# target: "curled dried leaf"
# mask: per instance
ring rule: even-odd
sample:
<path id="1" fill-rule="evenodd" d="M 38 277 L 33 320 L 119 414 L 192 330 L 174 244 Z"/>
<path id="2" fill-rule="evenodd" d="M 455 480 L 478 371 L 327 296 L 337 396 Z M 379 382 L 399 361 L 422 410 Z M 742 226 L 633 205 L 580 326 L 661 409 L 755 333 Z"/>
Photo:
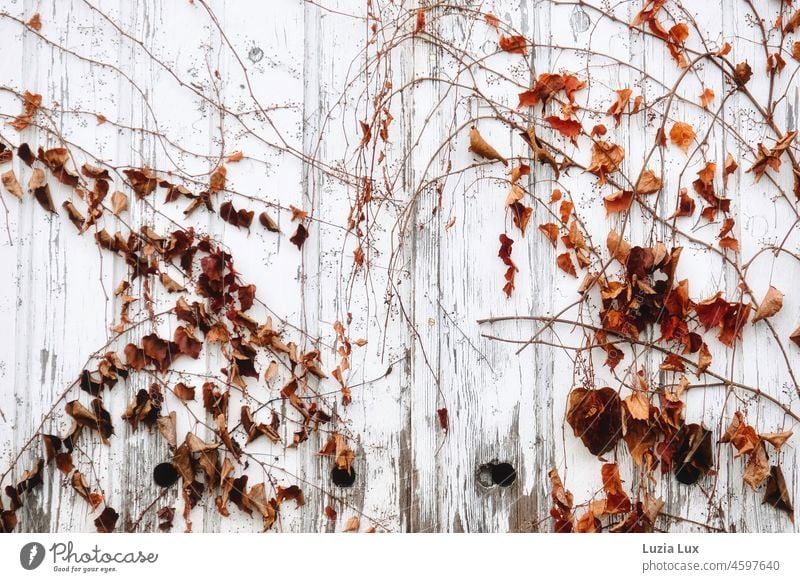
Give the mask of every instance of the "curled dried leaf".
<path id="1" fill-rule="evenodd" d="M 470 143 L 469 150 L 481 157 L 492 160 L 498 160 L 507 166 L 509 161 L 504 157 L 482 137 L 477 128 L 473 126 L 470 131 Z"/>
<path id="2" fill-rule="evenodd" d="M 774 316 L 782 307 L 784 294 L 773 286 L 770 286 L 765 296 L 762 300 L 753 318 L 752 323 L 754 324 L 759 320 L 768 318 Z"/>

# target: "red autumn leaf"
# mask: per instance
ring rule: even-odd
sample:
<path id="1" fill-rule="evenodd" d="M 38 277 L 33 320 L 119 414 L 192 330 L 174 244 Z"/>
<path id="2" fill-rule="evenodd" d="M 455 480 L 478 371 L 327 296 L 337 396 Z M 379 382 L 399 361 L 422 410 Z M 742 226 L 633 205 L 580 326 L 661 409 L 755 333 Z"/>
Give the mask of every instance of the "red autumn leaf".
<path id="1" fill-rule="evenodd" d="M 512 213 L 512 218 L 514 225 L 518 227 L 523 235 L 524 236 L 527 225 L 533 212 L 533 208 L 525 205 L 519 202 L 514 202 L 509 207 Z"/>
<path id="2" fill-rule="evenodd" d="M 582 126 L 578 121 L 572 120 L 565 120 L 555 116 L 550 116 L 544 119 L 556 130 L 564 136 L 570 139 L 573 143 L 577 143 L 576 140 L 577 136 L 581 134 L 582 130 Z"/>
<path id="3" fill-rule="evenodd" d="M 309 234 L 308 231 L 303 224 L 298 224 L 297 228 L 294 234 L 290 237 L 290 241 L 297 246 L 298 250 L 302 250 L 303 245 L 307 239 Z"/>
<path id="4" fill-rule="evenodd" d="M 498 41 L 499 47 L 504 51 L 512 53 L 517 53 L 526 56 L 527 54 L 527 42 L 524 36 L 517 35 L 511 36 L 501 35 Z"/>
<path id="5" fill-rule="evenodd" d="M 252 223 L 254 216 L 254 211 L 249 211 L 242 209 L 236 210 L 231 201 L 226 201 L 220 205 L 219 213 L 221 218 L 225 221 L 237 227 L 249 229 Z"/>
<path id="6" fill-rule="evenodd" d="M 424 30 L 426 23 L 426 10 L 422 8 L 416 11 L 415 23 L 414 34 L 418 34 Z"/>
<path id="7" fill-rule="evenodd" d="M 730 303 L 721 324 L 721 330 L 717 338 L 727 346 L 731 347 L 739 336 L 749 317 L 751 307 L 749 304 L 737 303 Z"/>
<path id="8" fill-rule="evenodd" d="M 694 309 L 702 325 L 708 330 L 720 324 L 724 318 L 729 309 L 729 303 L 722 298 L 722 292 L 720 291 L 713 296 L 694 305 Z"/>
<path id="9" fill-rule="evenodd" d="M 437 414 L 439 422 L 441 428 L 444 433 L 448 433 L 449 429 L 449 417 L 447 408 L 442 408 L 437 410 Z"/>
<path id="10" fill-rule="evenodd" d="M 501 245 L 498 255 L 501 259 L 503 263 L 507 268 L 504 277 L 506 282 L 503 288 L 504 292 L 509 298 L 514 289 L 514 282 L 516 273 L 518 269 L 511 258 L 512 246 L 514 241 L 504 234 L 501 234 L 499 238 Z"/>
<path id="11" fill-rule="evenodd" d="M 531 107 L 541 102 L 544 107 L 549 99 L 553 97 L 557 92 L 564 89 L 564 80 L 562 75 L 549 73 L 541 73 L 533 87 L 529 90 L 519 94 L 519 103 L 518 107 L 526 106 Z"/>
<path id="12" fill-rule="evenodd" d="M 112 507 L 106 506 L 99 516 L 94 520 L 94 524 L 98 533 L 110 533 L 114 531 L 119 515 Z"/>

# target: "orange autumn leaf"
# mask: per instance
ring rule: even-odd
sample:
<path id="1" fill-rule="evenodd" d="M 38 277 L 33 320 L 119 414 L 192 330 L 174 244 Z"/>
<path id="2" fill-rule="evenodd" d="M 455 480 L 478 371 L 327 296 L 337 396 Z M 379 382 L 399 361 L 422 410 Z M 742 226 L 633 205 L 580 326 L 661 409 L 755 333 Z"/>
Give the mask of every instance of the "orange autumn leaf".
<path id="1" fill-rule="evenodd" d="M 227 156 L 226 160 L 228 161 L 226 162 L 238 162 L 242 160 L 244 156 L 243 152 L 241 151 L 235 151 Z"/>
<path id="2" fill-rule="evenodd" d="M 621 190 L 605 196 L 603 200 L 607 215 L 625 211 L 630 208 L 633 198 L 633 191 L 623 191 Z"/>
<path id="3" fill-rule="evenodd" d="M 678 23 L 671 27 L 669 31 L 669 36 L 672 41 L 678 44 L 682 43 L 688 38 L 689 34 L 689 29 L 687 24 L 683 23 Z"/>
<path id="4" fill-rule="evenodd" d="M 632 90 L 628 88 L 616 90 L 617 96 L 616 100 L 607 111 L 607 115 L 614 116 L 616 126 L 620 126 L 621 116 L 632 94 Z"/>
<path id="5" fill-rule="evenodd" d="M 737 253 L 740 251 L 739 242 L 735 237 L 721 237 L 719 241 L 719 246 Z"/>
<path id="6" fill-rule="evenodd" d="M 491 13 L 486 13 L 484 16 L 485 21 L 491 26 L 496 29 L 499 27 L 500 20 L 494 15 Z"/>
<path id="7" fill-rule="evenodd" d="M 681 188 L 679 194 L 678 207 L 674 213 L 668 218 L 685 217 L 692 216 L 695 210 L 695 201 L 688 194 L 688 190 L 685 188 Z"/>
<path id="8" fill-rule="evenodd" d="M 727 187 L 728 176 L 733 173 L 738 169 L 738 165 L 731 154 L 727 152 L 724 164 L 723 173 L 723 184 L 726 189 Z"/>
<path id="9" fill-rule="evenodd" d="M 625 153 L 623 148 L 619 145 L 604 141 L 597 141 L 593 143 L 591 163 L 586 171 L 594 173 L 600 177 L 600 183 L 605 184 L 605 175 L 615 171 L 619 166 L 624 158 Z"/>
<path id="10" fill-rule="evenodd" d="M 777 141 L 774 147 L 770 149 L 766 147 L 763 143 L 758 143 L 758 154 L 755 162 L 747 172 L 752 172 L 756 174 L 756 182 L 760 179 L 766 171 L 768 167 L 776 171 L 780 170 L 781 162 L 780 157 L 790 146 L 796 135 L 796 131 L 790 131 Z"/>
<path id="11" fill-rule="evenodd" d="M 576 270 L 572 261 L 569 253 L 565 252 L 557 257 L 557 265 L 559 269 L 572 276 L 577 277 Z"/>
<path id="12" fill-rule="evenodd" d="M 7 123 L 17 131 L 21 132 L 30 125 L 36 112 L 41 105 L 42 99 L 41 95 L 25 91 L 23 98 L 23 112 L 12 121 Z"/>
<path id="13" fill-rule="evenodd" d="M 670 140 L 681 149 L 688 154 L 688 149 L 692 143 L 696 135 L 694 129 L 690 124 L 683 122 L 676 122 L 672 127 L 669 134 Z"/>
<path id="14" fill-rule="evenodd" d="M 620 478 L 618 467 L 616 463 L 607 463 L 602 466 L 601 471 L 603 483 L 603 488 L 606 495 L 604 513 L 610 515 L 622 513 L 627 513 L 631 508 L 631 504 L 630 499 L 623 489 L 622 482 Z"/>
<path id="15" fill-rule="evenodd" d="M 793 33 L 800 25 L 800 10 L 797 10 L 789 19 L 786 23 L 783 29 L 783 33 L 788 34 Z"/>
<path id="16" fill-rule="evenodd" d="M 559 74 L 547 73 L 541 73 L 538 77 L 536 82 L 532 88 L 524 92 L 519 94 L 519 107 L 527 106 L 531 107 L 541 102 L 544 107 L 549 99 L 553 97 L 557 92 L 563 90 L 565 86 L 563 76 Z"/>
<path id="17" fill-rule="evenodd" d="M 42 25 L 40 15 L 39 13 L 35 13 L 26 23 L 27 26 L 33 30 L 37 31 L 37 32 L 41 30 Z"/>
<path id="18" fill-rule="evenodd" d="M 702 107 L 707 109 L 709 104 L 714 100 L 715 94 L 713 90 L 709 88 L 705 88 L 703 92 L 699 97 L 700 103 Z"/>
<path id="19" fill-rule="evenodd" d="M 557 241 L 559 230 L 558 226 L 554 223 L 548 223 L 539 225 L 539 230 L 545 234 L 552 244 L 555 249 L 557 245 Z"/>
<path id="20" fill-rule="evenodd" d="M 575 205 L 569 200 L 563 200 L 560 205 L 559 212 L 562 221 L 565 225 L 567 223 Z"/>

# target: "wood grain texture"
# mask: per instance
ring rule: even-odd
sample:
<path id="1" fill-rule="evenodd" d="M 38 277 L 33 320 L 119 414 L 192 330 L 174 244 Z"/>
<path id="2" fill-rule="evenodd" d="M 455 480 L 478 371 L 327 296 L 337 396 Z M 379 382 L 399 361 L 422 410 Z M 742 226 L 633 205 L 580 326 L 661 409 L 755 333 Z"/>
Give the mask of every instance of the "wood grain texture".
<path id="1" fill-rule="evenodd" d="M 333 428 L 350 436 L 356 454 L 354 487 L 335 487 L 330 478 L 331 461 L 317 453 L 328 437 L 323 430 L 298 449 L 254 442 L 254 451 L 273 469 L 249 468 L 248 473 L 275 485 L 301 485 L 307 506 L 283 505 L 277 531 L 332 532 L 357 515 L 365 529 L 418 532 L 549 532 L 549 469 L 555 466 L 577 500 L 590 500 L 602 487 L 599 464 L 565 424 L 566 394 L 593 374 L 596 385 L 620 386 L 596 354 L 594 365 L 554 346 L 513 344 L 485 338 L 482 333 L 523 341 L 542 328 L 536 321 L 509 321 L 485 328 L 477 320 L 498 316 L 555 315 L 575 300 L 576 281 L 556 268 L 556 252 L 535 226 L 552 220 L 553 207 L 537 206 L 526 236 L 521 236 L 502 206 L 508 183 L 498 164 L 483 164 L 468 152 L 468 119 L 476 119 L 482 135 L 507 156 L 528 156 L 524 142 L 493 118 L 494 110 L 469 91 L 478 82 L 492 100 L 511 108 L 533 80 L 517 54 L 488 56 L 503 78 L 459 60 L 443 45 L 408 39 L 418 2 L 373 0 L 370 9 L 383 25 L 374 33 L 363 0 L 256 1 L 0 0 L 0 85 L 0 110 L 4 123 L 20 112 L 19 92 L 43 94 L 42 124 L 55 128 L 81 156 L 121 167 L 145 165 L 194 177 L 208 173 L 222 157 L 240 149 L 247 159 L 228 165 L 229 191 L 237 207 L 269 211 L 279 222 L 283 234 L 235 228 L 210 214 L 192 215 L 191 225 L 238 251 L 237 266 L 267 306 L 254 306 L 255 319 L 270 317 L 289 333 L 305 329 L 304 348 L 320 347 L 325 365 L 336 365 L 334 321 L 347 322 L 349 336 L 368 340 L 351 358 L 352 405 L 344 409 L 329 378 L 325 401 L 346 420 Z M 127 272 L 124 262 L 100 253 L 91 236 L 80 236 L 64 217 L 48 214 L 30 198 L 20 205 L 3 191 L 9 229 L 0 231 L 0 475 L 35 432 L 66 432 L 68 417 L 46 415 L 92 356 L 104 353 L 122 305 L 113 290 Z M 648 101 L 669 91 L 681 74 L 659 42 L 602 17 L 590 4 L 547 1 L 453 2 L 456 6 L 493 13 L 512 23 L 536 45 L 527 58 L 533 71 L 570 71 L 590 81 L 586 99 L 603 112 L 614 89 L 632 87 Z M 685 154 L 674 148 L 650 157 L 649 166 L 666 179 L 658 212 L 669 217 L 678 187 L 690 185 L 704 158 L 721 162 L 729 151 L 742 160 L 728 187 L 744 264 L 765 244 L 778 244 L 797 218 L 770 186 L 742 172 L 753 153 L 738 146 L 732 131 L 754 145 L 767 134 L 747 98 L 733 91 L 723 111 L 728 130 L 697 115 L 699 107 L 677 102 L 667 113 L 670 120 L 696 119 L 698 135 L 710 130 L 708 145 Z M 121 512 L 123 527 L 141 520 L 137 531 L 158 531 L 154 507 L 181 504 L 177 490 L 162 494 L 152 481 L 152 466 L 170 457 L 165 442 L 118 419 L 133 395 L 153 379 L 134 374 L 105 398 L 118 430 L 109 447 L 87 438 L 74 457 L 85 470 L 89 457 L 106 499 Z M 663 478 L 655 490 L 666 502 L 660 528 L 678 531 L 797 531 L 797 527 L 742 483 L 743 462 L 726 445 L 715 445 L 718 473 L 693 489 Z M 360 190 L 335 174 L 377 168 L 377 153 L 359 149 L 360 125 L 381 86 L 392 82 L 390 141 L 383 146 L 388 170 L 373 174 L 392 191 L 369 211 L 363 227 L 375 236 L 366 252 L 370 270 L 354 269 L 357 240 L 347 229 L 348 213 Z M 713 344 L 714 369 L 800 409 L 790 372 L 800 373 L 797 349 L 784 357 L 766 326 L 748 326 L 735 351 Z M 747 393 L 711 387 L 688 391 L 688 421 L 702 422 L 719 436 L 738 407 L 764 432 L 798 429 L 774 404 Z M 633 243 L 684 244 L 681 278 L 692 279 L 692 297 L 705 297 L 720 289 L 736 295 L 737 272 L 702 247 L 678 239 L 634 210 L 627 233 Z M 48 470 L 43 486 L 20 511 L 18 531 L 93 531 L 93 515 L 56 470 Z M 712 49 L 735 39 L 737 61 L 762 62 L 759 31 L 745 1 L 683 2 Z M 557 180 L 550 168 L 537 165 L 525 187 L 543 196 L 558 187 L 571 196 L 599 246 L 618 219 L 605 217 L 595 177 L 573 171 Z M 747 277 L 759 299 L 771 284 L 787 292 L 782 312 L 772 323 L 784 339 L 800 322 L 800 300 L 792 290 L 799 269 L 790 257 L 764 253 L 754 260 Z M 426 25 L 455 46 L 485 57 L 497 46 L 481 19 L 441 10 Z M 642 115 L 623 118 L 618 140 L 627 152 L 624 169 L 636 176 L 652 142 L 653 120 Z M 257 520 L 235 513 L 223 519 L 209 497 L 192 513 L 193 531 L 232 532 L 259 530 Z M 127 223 L 164 230 L 185 221 L 180 208 L 164 204 L 156 211 L 132 198 Z M 721 100 L 727 90 L 720 72 L 705 65 L 681 80 L 681 94 L 697 95 L 710 86 Z M 509 232 L 519 273 L 510 299 L 502 293 L 504 268 L 497 256 L 500 232 Z M 509 487 L 481 484 L 482 464 L 512 463 L 518 479 Z M 309 238 L 300 252 L 292 243 L 291 204 L 314 215 Z M 4 125 L 3 142 L 58 146 L 51 133 L 33 126 L 20 135 Z M 800 495 L 796 449 L 791 440 L 779 458 L 795 501 Z M 200 359 L 180 366 L 185 379 L 226 365 L 221 355 L 205 349 Z M 778 109 L 781 127 L 795 128 L 800 95 L 796 80 Z M 542 342 L 578 346 L 584 337 L 577 329 L 560 325 L 541 332 Z M 163 317 L 136 328 L 120 347 L 153 331 L 170 337 L 176 321 Z M 166 412 L 177 411 L 179 440 L 188 430 L 207 431 L 179 404 L 168 399 Z M 660 383 L 674 382 L 674 375 L 658 371 L 660 355 L 649 353 L 639 363 Z M 618 455 L 623 480 L 632 486 L 641 477 L 626 452 Z M 629 23 L 641 2 L 630 2 L 613 12 Z M 153 290 L 155 305 L 168 307 L 176 298 L 160 288 Z M 44 25 L 38 35 L 21 24 L 37 11 Z M 40 452 L 35 446 L 5 483 L 12 482 Z M 748 89 L 766 99 L 766 77 L 757 75 Z M 281 387 L 258 382 L 258 398 L 274 397 Z M 378 46 L 398 46 L 376 71 Z M 587 110 L 583 124 L 612 123 L 608 117 Z M 57 205 L 74 194 L 60 186 L 52 188 Z M 448 409 L 450 432 L 443 433 L 436 413 Z M 27 182 L 29 170 L 16 157 L 11 166 Z M 757 1 L 763 15 L 773 15 L 775 2 Z M 588 147 L 575 150 L 564 150 L 587 163 Z M 448 169 L 472 166 L 471 172 L 447 177 Z M 800 242 L 796 230 L 785 246 L 796 251 Z M 284 440 L 291 443 L 293 426 L 283 422 Z M 326 518 L 325 506 L 336 509 L 337 520 Z"/>

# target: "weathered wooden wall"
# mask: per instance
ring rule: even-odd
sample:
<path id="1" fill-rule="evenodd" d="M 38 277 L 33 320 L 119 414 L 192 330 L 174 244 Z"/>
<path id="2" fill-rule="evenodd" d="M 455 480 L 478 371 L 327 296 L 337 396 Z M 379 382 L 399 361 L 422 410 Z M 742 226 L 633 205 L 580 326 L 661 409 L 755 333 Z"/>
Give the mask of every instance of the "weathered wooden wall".
<path id="1" fill-rule="evenodd" d="M 538 327 L 527 321 L 480 326 L 477 319 L 509 315 L 554 314 L 574 300 L 575 283 L 555 267 L 555 251 L 537 231 L 515 237 L 514 258 L 520 269 L 512 298 L 503 295 L 497 236 L 511 227 L 502 205 L 507 187 L 496 167 L 482 165 L 448 180 L 441 196 L 428 180 L 476 161 L 467 151 L 469 119 L 494 114 L 470 95 L 472 83 L 481 83 L 487 96 L 511 107 L 532 78 L 518 55 L 495 55 L 495 68 L 509 74 L 504 80 L 458 61 L 443 47 L 410 39 L 416 2 L 373 0 L 371 10 L 382 19 L 375 45 L 365 0 L 257 1 L 0 0 L 0 111 L 5 122 L 21 110 L 17 91 L 43 94 L 42 124 L 59 131 L 83 156 L 119 167 L 145 165 L 202 177 L 225 155 L 241 149 L 247 158 L 229 166 L 229 194 L 236 205 L 260 211 L 270 205 L 284 232 L 280 237 L 256 227 L 249 233 L 200 212 L 190 222 L 238 251 L 238 266 L 276 318 L 322 339 L 324 362 L 334 364 L 332 323 L 353 314 L 349 335 L 369 340 L 352 358 L 353 403 L 342 414 L 357 445 L 356 486 L 345 490 L 330 483 L 330 461 L 315 454 L 326 436 L 317 434 L 299 450 L 261 445 L 276 484 L 299 484 L 306 491 L 306 508 L 283 507 L 280 531 L 338 531 L 349 516 L 360 515 L 363 524 L 393 531 L 548 531 L 549 469 L 557 466 L 577 500 L 587 500 L 601 488 L 599 464 L 571 433 L 564 420 L 567 391 L 578 382 L 569 353 L 546 345 L 531 346 L 516 357 L 518 345 L 489 340 L 481 333 L 526 340 Z M 104 351 L 121 306 L 113 291 L 126 269 L 61 217 L 49 215 L 30 198 L 20 205 L 4 193 L 9 231 L 0 223 L 0 469 L 2 472 L 93 353 Z M 567 70 L 591 80 L 588 100 L 604 112 L 613 89 L 632 87 L 647 97 L 666 94 L 680 74 L 660 43 L 569 2 L 482 1 L 453 3 L 494 13 L 539 44 L 529 58 L 535 71 Z M 718 445 L 719 474 L 693 490 L 665 479 L 656 490 L 666 501 L 665 513 L 697 522 L 664 518 L 661 529 L 706 531 L 702 524 L 735 531 L 785 531 L 797 528 L 742 483 L 743 462 Z M 376 246 L 368 250 L 369 271 L 353 274 L 355 240 L 344 228 L 357 191 L 301 157 L 350 170 L 376 163 L 359 146 L 359 124 L 384 80 L 393 82 L 386 175 L 394 190 L 368 218 Z M 152 465 L 169 457 L 164 442 L 119 421 L 110 446 L 84 441 L 107 497 L 128 521 L 135 521 L 159 494 L 151 478 Z M 714 368 L 799 408 L 785 361 L 764 327 L 749 327 L 735 352 L 715 348 Z M 765 244 L 779 242 L 795 220 L 768 186 L 741 172 L 730 179 L 743 263 Z M 765 57 L 746 1 L 684 2 L 715 49 L 730 39 L 739 59 L 761 64 Z M 22 511 L 21 531 L 89 531 L 93 516 L 54 470 L 48 472 L 44 487 Z M 689 390 L 688 416 L 718 431 L 746 400 L 749 417 L 767 432 L 795 428 L 776 406 L 717 388 Z M 771 283 L 788 293 L 775 327 L 785 338 L 800 320 L 800 302 L 792 289 L 799 269 L 791 259 L 766 253 L 752 265 L 749 278 L 759 298 Z M 670 194 L 693 180 L 703 158 L 721 161 L 728 151 L 753 160 L 715 125 L 708 146 L 688 157 L 674 148 L 654 160 Z M 495 52 L 495 38 L 480 19 L 432 11 L 427 27 L 477 56 Z M 706 296 L 719 288 L 734 293 L 737 277 L 717 258 L 685 242 L 681 276 L 692 278 L 693 296 Z M 565 181 L 592 232 L 605 233 L 615 220 L 606 219 L 594 179 L 573 172 Z M 259 525 L 238 514 L 222 519 L 211 502 L 193 512 L 194 531 L 250 531 Z M 616 136 L 629 154 L 625 166 L 638 169 L 645 154 L 646 116 L 626 118 Z M 725 120 L 754 144 L 766 135 L 744 98 L 734 94 Z M 149 208 L 133 201 L 127 222 L 167 228 L 172 220 L 184 222 L 179 207 Z M 512 463 L 519 477 L 511 487 L 481 486 L 478 466 L 494 461 Z M 481 132 L 508 155 L 528 155 L 523 142 L 496 123 L 481 121 Z M 290 204 L 313 213 L 311 235 L 301 252 L 290 242 Z M 706 85 L 725 95 L 720 74 L 709 67 L 691 73 L 680 92 L 696 97 Z M 107 407 L 116 418 L 147 378 L 134 379 L 107 395 Z M 0 132 L 7 143 L 55 144 L 51 133 L 32 127 L 22 137 L 5 125 Z M 794 444 L 790 442 L 781 458 L 795 500 L 800 492 Z M 642 244 L 669 235 L 634 217 L 629 236 Z M 697 118 L 698 135 L 710 126 L 695 108 L 682 101 L 669 110 L 670 119 Z M 779 108 L 782 126 L 793 128 L 798 104 L 797 83 Z M 553 190 L 553 176 L 537 165 L 529 187 L 541 193 Z M 572 346 L 582 337 L 564 326 L 539 338 Z M 184 371 L 218 370 L 221 359 L 206 353 Z M 399 44 L 377 72 L 371 68 L 377 45 Z M 195 426 L 183 408 L 167 401 L 178 413 L 178 435 Z M 598 359 L 595 366 L 598 385 L 618 385 Z M 632 483 L 636 472 L 627 455 L 619 454 L 623 479 Z M 640 7 L 638 1 L 614 8 L 626 23 Z M 68 420 L 61 414 L 42 428 L 48 432 L 65 431 Z M 443 435 L 435 411 L 449 409 L 450 432 Z M 721 514 L 710 515 L 705 491 L 714 490 Z M 43 27 L 38 34 L 22 24 L 39 11 Z M 322 511 L 327 504 L 337 508 L 338 523 L 329 522 Z M 769 90 L 759 74 L 750 89 L 758 95 Z M 758 0 L 764 15 L 774 15 L 776 2 Z M 153 511 L 145 515 L 140 530 L 155 530 Z M 547 222 L 547 208 L 536 207 L 533 223 Z M 674 202 L 671 194 L 659 207 L 667 217 Z M 165 318 L 157 327 L 169 336 L 174 323 Z M 615 65 L 614 59 L 629 63 L 648 75 Z M 657 371 L 659 360 L 650 356 L 642 364 Z M 180 502 L 172 491 L 158 505 Z M 594 56 L 553 46 L 595 50 Z M 794 233 L 786 247 L 796 249 L 800 240 Z M 53 189 L 58 206 L 67 190 Z M 788 355 L 797 372 L 797 350 Z"/>

